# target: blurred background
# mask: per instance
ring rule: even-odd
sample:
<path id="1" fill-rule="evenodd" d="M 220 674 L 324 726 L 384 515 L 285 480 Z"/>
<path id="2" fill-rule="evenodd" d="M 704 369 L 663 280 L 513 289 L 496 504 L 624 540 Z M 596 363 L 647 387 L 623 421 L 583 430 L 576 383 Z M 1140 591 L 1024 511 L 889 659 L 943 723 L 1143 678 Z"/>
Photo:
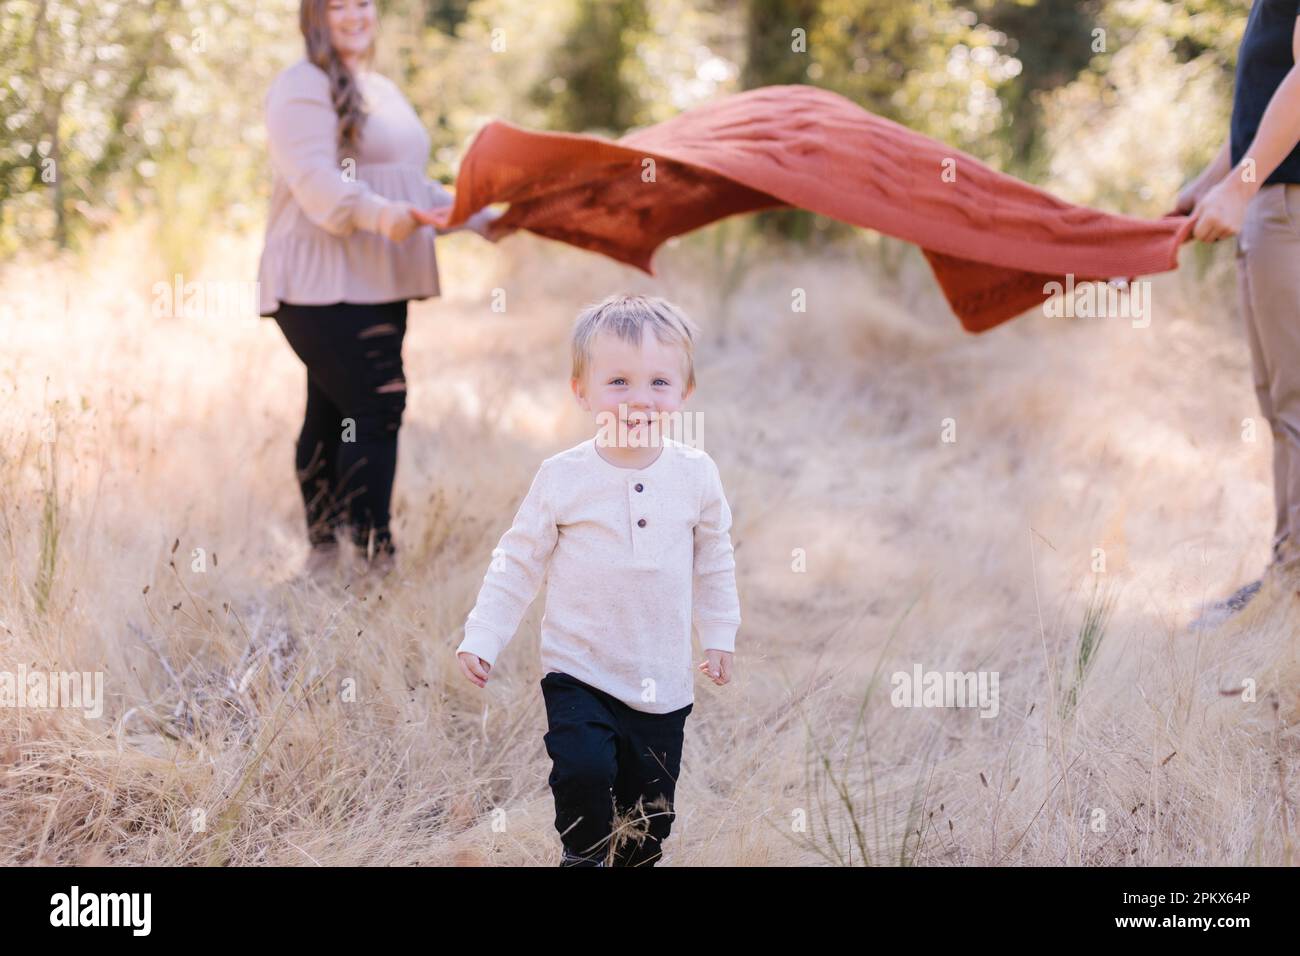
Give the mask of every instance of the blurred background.
<path id="1" fill-rule="evenodd" d="M 698 683 L 666 865 L 1015 865 L 1284 864 L 1293 862 L 1300 686 L 1293 602 L 1262 597 L 1220 629 L 1188 633 L 1189 617 L 1263 568 L 1271 532 L 1270 437 L 1258 416 L 1234 282 L 1232 242 L 1183 247 L 1180 270 L 1152 278 L 1150 323 L 1028 314 L 979 338 L 960 330 L 915 247 L 792 209 L 732 218 L 666 244 L 653 276 L 522 233 L 492 246 L 464 233 L 438 240 L 442 296 L 412 304 L 394 517 L 403 573 L 377 590 L 322 588 L 295 577 L 307 549 L 292 465 L 306 374 L 272 321 L 152 308 L 159 282 L 253 283 L 271 187 L 261 103 L 272 77 L 303 54 L 294 0 L 1 0 L 0 46 L 0 666 L 104 672 L 105 717 L 0 707 L 0 863 L 553 864 L 559 855 L 538 695 L 538 600 L 482 692 L 458 675 L 453 651 L 491 555 L 542 459 L 591 435 L 568 390 L 568 330 L 580 307 L 615 291 L 666 295 L 702 324 L 694 398 L 731 504 L 742 615 L 733 683 Z M 382 9 L 377 65 L 413 102 L 435 143 L 428 173 L 450 185 L 472 135 L 487 121 L 615 136 L 737 90 L 778 83 L 814 83 L 1074 201 L 1137 216 L 1160 216 L 1227 137 L 1234 59 L 1248 4 L 1223 0 L 928 0 L 387 0 Z M 999 712 L 891 706 L 889 676 L 915 668 L 1000 673 Z"/>

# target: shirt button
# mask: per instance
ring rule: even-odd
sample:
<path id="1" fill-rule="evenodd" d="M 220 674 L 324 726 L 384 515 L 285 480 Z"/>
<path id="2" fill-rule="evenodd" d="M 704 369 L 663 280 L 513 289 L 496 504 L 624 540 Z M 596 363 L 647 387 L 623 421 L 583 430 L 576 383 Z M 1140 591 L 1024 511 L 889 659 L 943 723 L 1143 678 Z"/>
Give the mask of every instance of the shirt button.
<path id="1" fill-rule="evenodd" d="M 638 526 L 644 528 L 647 524 L 646 518 L 641 518 L 638 522 Z"/>
<path id="2" fill-rule="evenodd" d="M 643 483 L 637 483 L 635 486 L 635 490 L 638 492 L 642 492 L 644 489 Z"/>

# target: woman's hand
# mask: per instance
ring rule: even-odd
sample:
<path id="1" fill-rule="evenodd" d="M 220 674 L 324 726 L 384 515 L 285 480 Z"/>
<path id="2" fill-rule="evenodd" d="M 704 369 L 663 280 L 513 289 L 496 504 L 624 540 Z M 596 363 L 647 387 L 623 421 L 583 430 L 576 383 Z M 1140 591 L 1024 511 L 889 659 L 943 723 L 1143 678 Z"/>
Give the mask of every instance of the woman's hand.
<path id="1" fill-rule="evenodd" d="M 455 230 L 442 229 L 438 224 L 443 221 L 442 215 L 448 208 L 444 206 L 429 210 L 416 208 L 412 210 L 412 215 L 419 224 L 431 226 L 441 235 Z"/>
<path id="2" fill-rule="evenodd" d="M 491 224 L 504 215 L 504 211 L 498 211 L 486 206 L 469 216 L 462 224 L 448 228 L 441 226 L 446 207 L 430 210 L 412 208 L 411 215 L 417 223 L 432 226 L 440 236 L 461 231 L 471 231 L 495 243 L 503 234 L 489 235 Z"/>
<path id="3" fill-rule="evenodd" d="M 379 214 L 377 232 L 394 242 L 404 241 L 420 224 L 415 215 L 415 207 L 409 202 L 393 199 Z"/>

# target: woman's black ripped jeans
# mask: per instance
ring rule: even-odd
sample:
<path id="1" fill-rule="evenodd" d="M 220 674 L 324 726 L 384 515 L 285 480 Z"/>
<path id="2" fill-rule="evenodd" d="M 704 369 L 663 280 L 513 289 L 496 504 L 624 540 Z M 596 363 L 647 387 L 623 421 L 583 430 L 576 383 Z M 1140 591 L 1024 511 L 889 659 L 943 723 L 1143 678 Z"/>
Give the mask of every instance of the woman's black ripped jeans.
<path id="1" fill-rule="evenodd" d="M 314 547 L 333 544 L 336 531 L 344 531 L 364 554 L 373 531 L 374 554 L 394 551 L 389 529 L 391 497 L 397 458 L 398 432 L 405 406 L 406 388 L 401 355 L 407 320 L 406 300 L 380 304 L 339 304 L 311 306 L 282 303 L 275 318 L 292 348 L 306 365 L 308 374 L 305 417 L 296 448 L 296 470 L 305 506 L 309 539 Z"/>

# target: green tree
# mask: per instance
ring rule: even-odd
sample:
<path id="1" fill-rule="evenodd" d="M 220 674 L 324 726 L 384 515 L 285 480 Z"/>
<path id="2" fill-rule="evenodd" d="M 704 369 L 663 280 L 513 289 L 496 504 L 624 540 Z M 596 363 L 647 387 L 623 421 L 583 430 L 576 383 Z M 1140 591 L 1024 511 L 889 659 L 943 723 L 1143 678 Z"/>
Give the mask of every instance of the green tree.
<path id="1" fill-rule="evenodd" d="M 641 93 L 624 71 L 649 23 L 644 0 L 579 0 L 572 24 L 551 58 L 553 75 L 534 86 L 534 101 L 544 105 L 555 128 L 567 131 L 596 131 L 617 135 L 637 124 L 644 105 Z"/>

